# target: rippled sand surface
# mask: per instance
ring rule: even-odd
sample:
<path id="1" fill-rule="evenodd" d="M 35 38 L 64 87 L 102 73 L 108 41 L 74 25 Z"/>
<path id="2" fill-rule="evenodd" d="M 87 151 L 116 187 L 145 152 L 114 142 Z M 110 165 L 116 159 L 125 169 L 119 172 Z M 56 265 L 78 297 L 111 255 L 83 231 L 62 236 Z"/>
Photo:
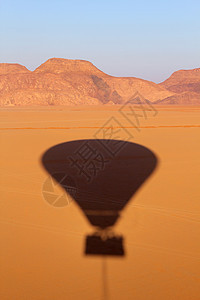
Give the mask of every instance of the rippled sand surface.
<path id="1" fill-rule="evenodd" d="M 130 115 L 128 108 L 121 110 L 120 106 L 114 107 L 88 107 L 14 108 L 0 109 L 0 219 L 1 225 L 0 270 L 1 282 L 0 295 L 1 299 L 26 300 L 74 300 L 78 299 L 95 300 L 105 299 L 118 300 L 161 300 L 199 300 L 200 290 L 200 147 L 200 107 L 156 107 L 156 110 L 136 108 Z M 49 176 L 41 164 L 41 157 L 46 150 L 57 144 L 74 140 L 100 138 L 103 130 L 113 128 L 121 140 L 125 140 L 129 133 L 132 142 L 145 146 L 155 153 L 159 162 L 155 171 L 124 208 L 114 228 L 115 233 L 124 236 L 125 257 L 105 256 L 92 256 L 84 254 L 85 236 L 94 232 L 94 228 L 88 222 L 83 213 L 72 198 L 64 207 L 56 207 L 55 202 L 51 205 L 43 195 L 44 183 Z M 59 187 L 56 193 L 64 193 Z"/>

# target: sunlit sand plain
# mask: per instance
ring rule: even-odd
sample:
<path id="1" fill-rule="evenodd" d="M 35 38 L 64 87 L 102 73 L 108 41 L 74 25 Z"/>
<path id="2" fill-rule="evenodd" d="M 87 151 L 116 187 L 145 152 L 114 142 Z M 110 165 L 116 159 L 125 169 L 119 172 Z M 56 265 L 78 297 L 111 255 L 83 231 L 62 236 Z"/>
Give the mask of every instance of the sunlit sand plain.
<path id="1" fill-rule="evenodd" d="M 1 299 L 27 300 L 73 300 L 77 299 L 98 300 L 103 299 L 122 300 L 178 300 L 198 300 L 200 293 L 200 150 L 200 107 L 156 107 L 157 112 L 149 110 L 144 113 L 139 108 L 135 110 L 139 115 L 136 119 L 126 119 L 120 112 L 120 106 L 93 106 L 91 107 L 5 108 L 0 109 L 0 166 L 1 198 L 0 202 L 1 212 L 1 246 L 0 250 L 1 268 Z M 155 171 L 125 207 L 114 229 L 116 233 L 123 235 L 126 255 L 121 257 L 84 256 L 84 244 L 86 235 L 91 233 L 95 230 L 88 222 L 79 207 L 72 201 L 64 207 L 58 208 L 46 202 L 42 194 L 43 184 L 48 176 L 41 163 L 42 154 L 51 147 L 64 142 L 82 139 L 93 139 L 100 128 L 107 126 L 111 117 L 115 128 L 124 127 L 132 136 L 132 142 L 143 145 L 155 153 L 159 162 Z M 123 131 L 119 134 L 121 139 L 125 139 Z"/>

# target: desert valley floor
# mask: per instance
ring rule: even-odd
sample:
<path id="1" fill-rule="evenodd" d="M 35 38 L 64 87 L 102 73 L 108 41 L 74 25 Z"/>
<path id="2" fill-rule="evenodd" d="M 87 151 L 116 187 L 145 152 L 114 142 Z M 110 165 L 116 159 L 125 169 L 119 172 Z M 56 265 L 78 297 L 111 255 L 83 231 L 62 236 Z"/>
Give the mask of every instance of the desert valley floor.
<path id="1" fill-rule="evenodd" d="M 200 107 L 164 106 L 156 107 L 156 111 L 135 109 L 136 116 L 121 112 L 120 106 L 107 106 L 78 107 L 3 108 L 0 109 L 0 175 L 1 244 L 0 253 L 1 299 L 24 300 L 75 300 L 79 299 L 96 300 L 153 300 L 157 299 L 168 300 L 199 300 L 200 290 L 200 142 Z M 71 201 L 65 207 L 56 207 L 46 201 L 43 192 L 43 185 L 49 176 L 41 163 L 41 157 L 46 150 L 53 146 L 64 142 L 83 139 L 93 139 L 101 134 L 105 128 L 111 126 L 118 131 L 118 137 L 123 141 L 128 133 L 132 137 L 132 141 L 148 148 L 157 156 L 158 164 L 154 172 L 122 210 L 120 217 L 114 228 L 116 233 L 124 236 L 125 257 L 85 255 L 84 250 L 85 237 L 94 231 L 75 201 Z"/>

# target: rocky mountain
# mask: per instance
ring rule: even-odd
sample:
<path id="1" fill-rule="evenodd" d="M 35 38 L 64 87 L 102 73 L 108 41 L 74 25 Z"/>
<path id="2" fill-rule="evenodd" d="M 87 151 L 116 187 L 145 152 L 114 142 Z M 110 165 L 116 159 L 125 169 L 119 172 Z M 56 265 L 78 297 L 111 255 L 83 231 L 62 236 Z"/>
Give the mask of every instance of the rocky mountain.
<path id="1" fill-rule="evenodd" d="M 200 105 L 200 93 L 190 92 L 184 92 L 182 93 L 177 93 L 164 99 L 155 101 L 154 104 L 165 105 Z"/>
<path id="2" fill-rule="evenodd" d="M 189 70 L 181 70 L 173 73 L 168 79 L 158 85 L 165 88 L 169 91 L 170 91 L 176 94 L 170 96 L 165 99 L 163 99 L 160 101 L 156 101 L 156 103 L 165 104 L 200 104 L 200 68 L 195 68 L 197 69 Z"/>
<path id="3" fill-rule="evenodd" d="M 175 72 L 166 80 L 163 82 L 159 85 L 169 90 L 170 91 L 177 93 L 189 92 L 193 92 L 200 93 L 200 68 L 196 68 L 198 69 L 188 70 L 182 70 Z"/>
<path id="4" fill-rule="evenodd" d="M 30 72 L 27 68 L 21 65 L 17 64 L 0 63 L 0 75 L 6 75 L 19 73 Z"/>
<path id="5" fill-rule="evenodd" d="M 58 105 L 99 104 L 123 104 L 133 96 L 137 91 L 146 99 L 152 102 L 164 99 L 174 95 L 173 91 L 167 90 L 164 86 L 153 83 L 153 82 L 132 77 L 114 77 L 106 74 L 97 68 L 90 62 L 82 60 L 74 60 L 57 58 L 53 58 L 48 60 L 40 66 L 33 72 L 18 64 L 0 64 L 0 106 L 41 105 Z"/>
<path id="6" fill-rule="evenodd" d="M 135 105 L 139 101 L 149 101 L 155 104 L 168 104 L 183 105 L 187 104 L 200 105 L 200 68 L 192 70 L 181 70 L 174 73 L 166 80 L 159 84 L 149 81 L 133 77 L 116 77 L 108 75 L 97 68 L 90 61 L 55 58 L 51 58 L 41 65 L 34 71 L 30 71 L 24 66 L 17 64 L 0 63 L 0 106 L 45 105 L 76 105 L 85 104 L 89 105 L 100 104 L 122 104 L 129 101 Z M 138 96 L 134 98 L 137 92 L 140 98 L 138 101 Z"/>

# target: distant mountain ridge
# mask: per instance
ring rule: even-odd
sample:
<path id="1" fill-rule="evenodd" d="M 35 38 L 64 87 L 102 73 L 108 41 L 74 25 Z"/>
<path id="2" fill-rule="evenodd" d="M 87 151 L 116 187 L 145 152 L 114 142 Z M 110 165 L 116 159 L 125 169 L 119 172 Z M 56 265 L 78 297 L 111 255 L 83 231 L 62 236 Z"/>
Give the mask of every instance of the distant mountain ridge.
<path id="1" fill-rule="evenodd" d="M 19 64 L 0 63 L 0 75 L 5 75 L 19 73 L 30 72 L 26 67 Z"/>
<path id="2" fill-rule="evenodd" d="M 173 73 L 168 79 L 161 83 L 159 85 L 174 93 L 176 93 L 175 94 L 160 101 L 158 102 L 161 104 L 191 104 L 195 105 L 196 104 L 200 104 L 200 68 L 195 68 L 197 69 L 187 70 L 180 70 Z"/>
<path id="3" fill-rule="evenodd" d="M 190 83 L 183 73 L 174 74 L 180 72 L 184 73 L 189 71 L 177 71 L 168 79 L 160 84 L 145 80 L 133 77 L 117 77 L 111 76 L 101 71 L 90 62 L 83 60 L 76 60 L 57 58 L 51 58 L 34 70 L 30 71 L 25 67 L 19 64 L 12 64 L 0 63 L 0 106 L 21 106 L 25 105 L 29 106 L 40 105 L 78 105 L 85 104 L 89 105 L 102 104 L 122 104 L 128 101 L 137 92 L 150 102 L 157 104 L 200 104 L 199 96 L 200 92 L 199 86 L 200 82 L 200 71 L 196 71 L 196 76 L 190 75 Z"/>
<path id="4" fill-rule="evenodd" d="M 161 83 L 159 84 L 163 87 L 164 87 L 169 90 L 176 93 L 189 92 L 195 92 L 200 93 L 200 68 L 195 68 L 197 69 L 189 70 L 180 70 L 173 73 L 168 79 Z"/>

